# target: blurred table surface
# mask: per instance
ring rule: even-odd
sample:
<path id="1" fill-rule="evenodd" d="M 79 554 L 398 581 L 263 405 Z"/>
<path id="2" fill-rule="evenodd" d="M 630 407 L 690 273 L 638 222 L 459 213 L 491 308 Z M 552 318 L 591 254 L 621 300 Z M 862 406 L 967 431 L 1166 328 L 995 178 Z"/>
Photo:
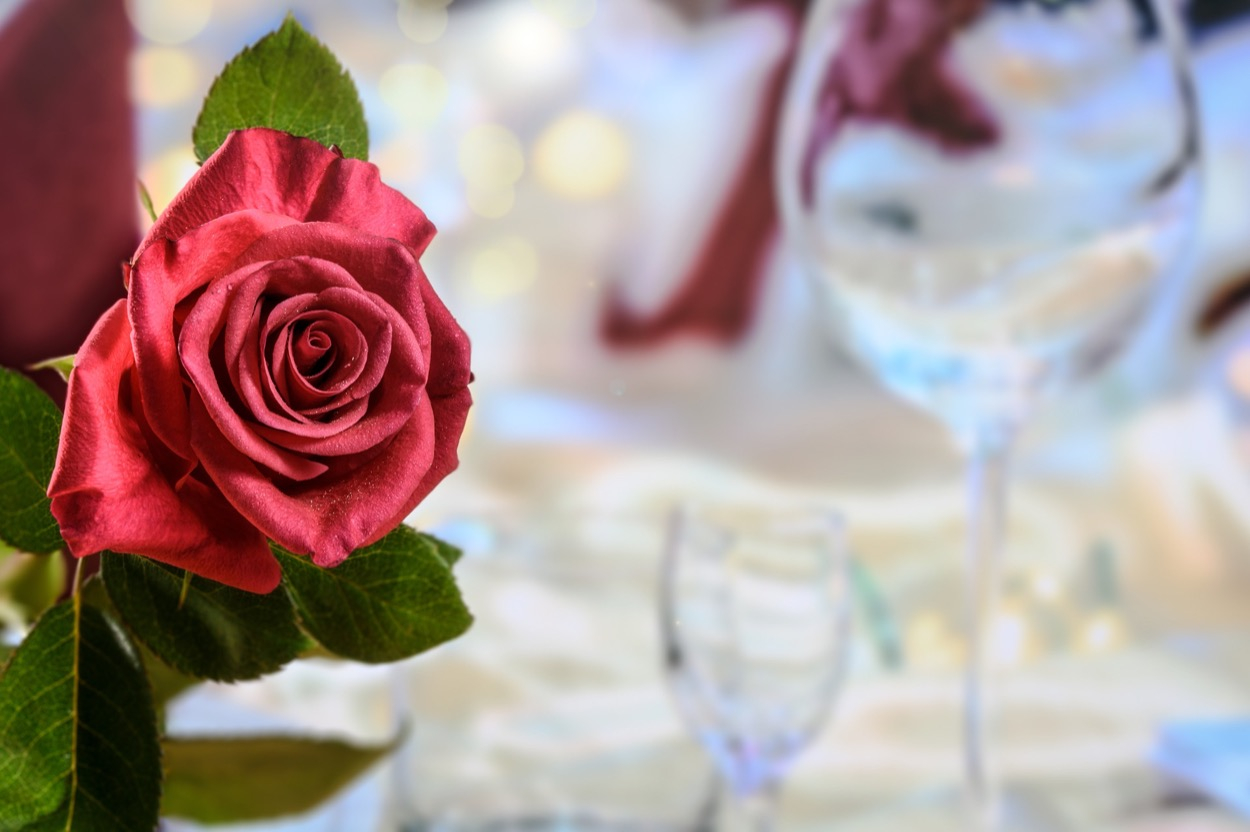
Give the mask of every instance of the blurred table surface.
<path id="1" fill-rule="evenodd" d="M 688 344 L 645 355 L 614 355 L 593 343 L 596 305 L 616 274 L 635 195 L 621 190 L 592 202 L 558 199 L 522 178 L 511 211 L 475 205 L 454 180 L 459 132 L 490 113 L 528 144 L 562 116 L 589 108 L 612 118 L 635 144 L 632 174 L 663 180 L 690 207 L 702 185 L 680 168 L 701 145 L 744 126 L 695 119 L 681 142 L 636 93 L 661 94 L 706 116 L 736 99 L 733 62 L 758 20 L 719 23 L 703 32 L 641 23 L 654 4 L 633 0 L 600 11 L 614 23 L 630 22 L 655 71 L 628 71 L 607 22 L 570 37 L 535 23 L 531 3 L 515 2 L 456 15 L 438 42 L 393 32 L 393 6 L 350 10 L 328 2 L 295 3 L 360 79 L 383 173 L 427 207 L 442 231 L 426 267 L 476 341 L 478 402 L 463 449 L 463 467 L 412 519 L 434 530 L 494 512 L 566 504 L 656 518 L 674 498 L 821 498 L 842 508 L 880 609 L 859 615 L 853 674 L 838 699 L 835 719 L 797 766 L 786 795 L 781 829 L 837 830 L 838 820 L 957 778 L 958 598 L 962 519 L 958 459 L 933 423 L 885 396 L 838 357 L 810 315 L 794 270 L 779 265 L 753 336 L 730 354 Z M 1209 342 L 1191 336 L 1187 323 L 1207 290 L 1250 260 L 1243 224 L 1250 215 L 1250 89 L 1244 82 L 1250 30 L 1229 30 L 1200 44 L 1197 65 L 1208 136 L 1208 211 L 1195 275 L 1156 330 L 1116 371 L 1040 415 L 1018 453 L 1001 647 L 1008 674 L 1001 760 L 1008 775 L 1038 785 L 1057 803 L 1091 821 L 1081 832 L 1221 832 L 1250 825 L 1161 773 L 1151 762 L 1161 728 L 1178 720 L 1236 718 L 1250 712 L 1250 452 L 1249 390 L 1236 321 Z M 296 830 L 388 828 L 399 791 L 422 788 L 404 779 L 450 731 L 461 756 L 503 754 L 464 739 L 507 729 L 516 704 L 505 698 L 465 711 L 462 700 L 493 695 L 521 670 L 501 647 L 518 587 L 541 593 L 525 575 L 466 558 L 466 591 L 482 625 L 458 644 L 402 672 L 308 663 L 256 684 L 198 689 L 174 707 L 170 727 L 184 732 L 286 728 L 377 738 L 393 730 L 397 708 L 412 707 L 418 740 L 397 770 L 380 771 L 306 819 L 246 828 Z M 705 796 L 709 774 L 665 697 L 652 621 L 656 544 L 652 535 L 615 591 L 628 648 L 590 641 L 582 655 L 634 680 L 636 699 L 584 702 L 594 737 L 554 756 L 636 742 L 642 768 L 627 775 L 681 790 L 673 811 L 692 813 Z M 251 3 L 220 1 L 204 34 L 171 46 L 145 40 L 137 62 L 145 177 L 159 204 L 194 169 L 188 158 L 195 97 L 160 72 L 191 69 L 190 90 L 200 89 L 237 46 L 269 27 Z M 401 65 L 443 91 L 447 109 L 433 116 L 396 104 L 390 70 Z M 603 730 L 628 704 L 644 724 L 637 737 Z M 651 159 L 638 149 L 662 147 L 672 137 L 672 159 Z M 668 57 L 690 54 L 704 59 L 702 75 Z M 503 37 L 501 20 L 531 38 L 529 46 Z M 526 268 L 488 274 L 501 257 Z"/>

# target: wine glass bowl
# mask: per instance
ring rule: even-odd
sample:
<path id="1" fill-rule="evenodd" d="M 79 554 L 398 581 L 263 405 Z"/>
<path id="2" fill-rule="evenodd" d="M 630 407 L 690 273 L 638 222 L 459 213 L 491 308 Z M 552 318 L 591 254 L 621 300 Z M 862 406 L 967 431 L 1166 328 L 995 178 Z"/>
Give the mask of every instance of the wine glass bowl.
<path id="1" fill-rule="evenodd" d="M 1057 823 L 1004 806 L 986 739 L 990 711 L 984 683 L 989 669 L 986 623 L 996 604 L 1005 515 L 1008 462 L 1015 433 L 1041 400 L 1068 387 L 1110 358 L 1164 294 L 1160 290 L 1177 269 L 1194 228 L 1199 192 L 1197 115 L 1180 26 L 1171 0 L 818 0 L 806 20 L 783 111 L 776 175 L 786 237 L 850 350 L 885 386 L 941 418 L 965 452 L 968 460 L 967 661 L 964 724 L 966 803 L 961 828 L 998 832 L 1005 828 L 1054 829 Z"/>
<path id="2" fill-rule="evenodd" d="M 787 233 L 854 353 L 883 383 L 961 430 L 992 417 L 1019 423 L 1040 399 L 1100 366 L 1130 333 L 1176 265 L 1190 235 L 1198 192 L 1196 117 L 1176 23 L 1165 9 L 1143 0 L 823 0 L 810 14 L 783 116 L 777 179 Z"/>
<path id="3" fill-rule="evenodd" d="M 735 801 L 770 803 L 791 763 L 823 727 L 843 671 L 850 604 L 841 527 L 836 515 L 824 510 L 685 507 L 674 514 L 668 541 L 661 588 L 661 622 L 665 645 L 666 670 L 679 710 L 712 758 Z M 756 807 L 756 828 L 767 828 L 770 805 Z"/>

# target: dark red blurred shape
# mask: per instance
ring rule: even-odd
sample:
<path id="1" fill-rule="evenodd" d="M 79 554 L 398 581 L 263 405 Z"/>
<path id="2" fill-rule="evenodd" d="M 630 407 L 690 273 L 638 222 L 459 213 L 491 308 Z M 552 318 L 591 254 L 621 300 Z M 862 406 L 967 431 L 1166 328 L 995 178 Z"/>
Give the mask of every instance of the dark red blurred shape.
<path id="1" fill-rule="evenodd" d="M 812 168 L 816 153 L 850 120 L 892 122 L 953 152 L 979 149 L 998 141 L 998 128 L 991 115 L 949 67 L 946 54 L 954 34 L 977 17 L 986 0 L 869 0 L 852 12 L 838 57 L 832 61 L 819 98 L 816 134 L 805 153 L 804 196 L 809 199 Z M 754 320 L 767 255 L 779 222 L 773 182 L 776 135 L 784 91 L 798 41 L 798 21 L 809 0 L 740 0 L 738 6 L 769 4 L 792 23 L 791 47 L 786 59 L 773 70 L 761 115 L 741 171 L 688 276 L 654 316 L 641 316 L 626 306 L 620 294 L 609 297 L 600 328 L 605 342 L 618 347 L 650 347 L 680 335 L 698 335 L 727 345 L 741 340 Z"/>
<path id="2" fill-rule="evenodd" d="M 815 158 L 848 121 L 892 123 L 950 152 L 964 152 L 996 144 L 1000 131 L 991 113 L 949 65 L 947 54 L 955 33 L 977 19 L 986 0 L 870 0 L 850 15 L 844 40 L 830 67 L 818 98 L 816 128 L 805 151 L 802 178 L 803 197 L 810 202 Z"/>
<path id="3" fill-rule="evenodd" d="M 128 87 L 128 62 L 133 35 L 122 0 L 28 0 L 0 31 L 0 364 L 16 367 L 76 351 L 99 315 L 123 293 L 120 263 L 132 255 L 138 239 L 134 127 Z"/>

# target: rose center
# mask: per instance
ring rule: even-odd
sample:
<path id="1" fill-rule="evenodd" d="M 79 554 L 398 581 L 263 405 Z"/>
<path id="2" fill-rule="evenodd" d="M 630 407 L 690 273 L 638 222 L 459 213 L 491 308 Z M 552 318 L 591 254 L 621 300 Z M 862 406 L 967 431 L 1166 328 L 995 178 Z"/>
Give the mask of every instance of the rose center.
<path id="1" fill-rule="evenodd" d="M 318 382 L 335 364 L 338 352 L 333 337 L 319 321 L 298 323 L 293 333 L 291 355 L 296 369 L 303 377 L 311 382 Z"/>

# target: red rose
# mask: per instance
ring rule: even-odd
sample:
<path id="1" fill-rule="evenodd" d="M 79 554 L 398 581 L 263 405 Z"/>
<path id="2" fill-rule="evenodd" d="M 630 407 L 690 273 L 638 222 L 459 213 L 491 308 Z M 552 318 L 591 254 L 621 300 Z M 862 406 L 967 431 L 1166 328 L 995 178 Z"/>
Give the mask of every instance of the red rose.
<path id="1" fill-rule="evenodd" d="M 107 549 L 140 554 L 241 589 L 268 593 L 281 577 L 266 538 L 329 567 L 389 532 L 457 465 L 457 446 L 470 404 L 469 341 L 432 289 L 417 260 L 435 232 L 424 212 L 379 180 L 375 165 L 345 158 L 315 142 L 265 128 L 232 133 L 154 225 L 126 270 L 129 293 L 101 318 L 81 349 L 70 381 L 63 433 L 49 492 L 66 543 L 77 557 Z"/>

